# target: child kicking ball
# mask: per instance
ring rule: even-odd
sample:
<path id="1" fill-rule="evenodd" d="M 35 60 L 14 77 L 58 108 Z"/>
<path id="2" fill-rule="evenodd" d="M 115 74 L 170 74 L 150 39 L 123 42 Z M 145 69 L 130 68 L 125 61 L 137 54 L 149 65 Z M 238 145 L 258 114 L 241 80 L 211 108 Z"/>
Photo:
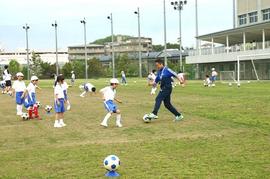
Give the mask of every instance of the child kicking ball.
<path id="1" fill-rule="evenodd" d="M 116 79 L 114 78 L 110 80 L 110 86 L 108 86 L 100 90 L 100 94 L 101 92 L 103 96 L 104 104 L 105 108 L 108 112 L 104 118 L 101 124 L 101 126 L 108 127 L 108 121 L 112 114 L 115 113 L 116 113 L 116 126 L 118 127 L 122 127 L 121 120 L 121 115 L 120 110 L 119 110 L 114 102 L 115 101 L 119 102 L 117 103 L 123 103 L 120 100 L 115 98 L 116 93 L 116 89 L 119 83 L 120 82 Z"/>

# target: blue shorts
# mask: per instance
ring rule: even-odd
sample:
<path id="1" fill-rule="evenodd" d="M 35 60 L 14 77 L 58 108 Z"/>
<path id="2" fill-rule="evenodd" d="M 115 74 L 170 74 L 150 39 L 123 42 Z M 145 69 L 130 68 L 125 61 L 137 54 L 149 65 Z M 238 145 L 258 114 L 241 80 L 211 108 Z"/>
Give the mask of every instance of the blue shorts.
<path id="1" fill-rule="evenodd" d="M 58 99 L 60 104 L 58 106 L 55 100 L 54 104 L 54 108 L 56 113 L 64 113 L 65 112 L 65 108 L 64 104 L 65 100 L 62 98 L 60 99 Z"/>
<path id="2" fill-rule="evenodd" d="M 104 106 L 107 111 L 110 112 L 116 113 L 117 109 L 117 107 L 115 103 L 111 100 L 107 100 L 109 101 L 104 101 Z"/>
<path id="3" fill-rule="evenodd" d="M 25 99 L 24 104 L 25 108 L 33 107 L 36 103 L 36 97 L 35 93 L 31 93 L 31 94 L 28 94 L 28 96 L 26 100 Z M 31 95 L 31 97 L 29 96 Z"/>
<path id="4" fill-rule="evenodd" d="M 20 105 L 24 104 L 24 98 L 21 98 L 23 94 L 23 92 L 16 92 L 16 104 Z"/>
<path id="5" fill-rule="evenodd" d="M 210 80 L 213 82 L 216 81 L 217 77 L 216 76 L 212 76 Z"/>

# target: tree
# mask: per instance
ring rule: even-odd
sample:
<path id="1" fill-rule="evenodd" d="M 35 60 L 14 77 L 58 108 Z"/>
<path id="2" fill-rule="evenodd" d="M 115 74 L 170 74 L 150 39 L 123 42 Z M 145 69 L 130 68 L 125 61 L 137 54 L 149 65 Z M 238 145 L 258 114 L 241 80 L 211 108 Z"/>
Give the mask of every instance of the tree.
<path id="1" fill-rule="evenodd" d="M 30 73 L 37 76 L 41 76 L 42 74 L 42 69 L 41 65 L 42 61 L 39 55 L 34 52 L 32 52 L 32 56 L 31 58 L 29 68 L 30 66 Z"/>
<path id="2" fill-rule="evenodd" d="M 116 74 L 120 74 L 122 72 L 120 71 L 125 71 L 126 74 L 128 74 L 128 70 L 130 63 L 130 61 L 127 54 L 122 54 L 124 55 L 119 55 L 116 59 Z"/>
<path id="3" fill-rule="evenodd" d="M 10 61 L 9 64 L 9 69 L 10 73 L 14 76 L 16 75 L 16 73 L 20 71 L 20 64 L 14 59 Z"/>
<path id="4" fill-rule="evenodd" d="M 90 77 L 101 77 L 105 75 L 105 71 L 101 63 L 97 58 L 94 58 L 88 61 L 89 68 L 88 69 L 88 73 Z"/>
<path id="5" fill-rule="evenodd" d="M 73 63 L 71 62 L 69 62 L 65 64 L 62 68 L 63 75 L 67 78 L 70 78 L 71 76 L 71 71 L 73 71 Z"/>
<path id="6" fill-rule="evenodd" d="M 39 77 L 45 79 L 52 78 L 53 76 L 54 73 L 55 75 L 56 71 L 56 66 L 55 64 L 51 64 L 47 62 L 41 62 L 40 66 L 41 66 L 42 75 Z"/>

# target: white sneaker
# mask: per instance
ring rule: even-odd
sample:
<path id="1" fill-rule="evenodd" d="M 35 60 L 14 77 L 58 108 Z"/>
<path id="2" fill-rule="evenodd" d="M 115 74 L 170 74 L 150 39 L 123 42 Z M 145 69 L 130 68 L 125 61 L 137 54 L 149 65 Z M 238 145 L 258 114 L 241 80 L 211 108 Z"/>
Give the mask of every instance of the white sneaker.
<path id="1" fill-rule="evenodd" d="M 80 95 L 80 97 L 84 98 L 86 96 Z"/>
<path id="2" fill-rule="evenodd" d="M 67 105 L 67 110 L 69 111 L 71 109 L 71 105 Z"/>
<path id="3" fill-rule="evenodd" d="M 148 116 L 149 118 L 154 119 L 158 119 L 158 116 L 152 113 L 151 112 Z"/>
<path id="4" fill-rule="evenodd" d="M 107 128 L 108 127 L 107 123 L 103 123 L 103 121 L 100 125 Z"/>
<path id="5" fill-rule="evenodd" d="M 124 126 L 119 122 L 118 123 L 117 121 L 116 126 L 120 128 Z"/>
<path id="6" fill-rule="evenodd" d="M 54 127 L 57 128 L 61 128 L 63 126 L 59 123 L 54 123 Z"/>
<path id="7" fill-rule="evenodd" d="M 65 127 L 66 125 L 63 120 L 60 120 L 59 123 L 61 127 Z"/>

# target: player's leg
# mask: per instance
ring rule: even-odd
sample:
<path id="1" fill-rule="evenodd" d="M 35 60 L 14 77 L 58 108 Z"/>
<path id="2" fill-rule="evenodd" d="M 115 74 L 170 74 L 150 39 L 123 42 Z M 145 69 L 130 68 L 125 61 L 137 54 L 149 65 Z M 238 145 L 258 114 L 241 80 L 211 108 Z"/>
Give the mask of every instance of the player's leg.
<path id="1" fill-rule="evenodd" d="M 106 127 L 108 127 L 108 121 L 112 114 L 113 114 L 113 109 L 114 111 L 113 106 L 113 102 L 111 101 L 104 101 L 104 106 L 105 108 L 108 112 L 105 116 L 101 124 L 99 125 Z"/>
<path id="2" fill-rule="evenodd" d="M 86 89 L 80 96 L 81 97 L 85 97 L 86 92 L 87 93 Z"/>
<path id="3" fill-rule="evenodd" d="M 116 112 L 116 126 L 121 128 L 122 127 L 121 120 L 121 113 L 119 109 L 117 109 Z"/>
<path id="4" fill-rule="evenodd" d="M 173 105 L 171 103 L 171 93 L 169 92 L 167 92 L 167 94 L 165 98 L 164 99 L 164 105 L 169 111 L 175 115 L 175 120 L 177 121 L 181 121 L 179 120 L 183 119 L 183 115 L 177 111 Z"/>
<path id="5" fill-rule="evenodd" d="M 164 97 L 163 91 L 160 91 L 158 95 L 155 100 L 155 105 L 153 110 L 151 114 L 149 114 L 149 118 L 157 119 L 158 117 L 157 115 L 160 108 L 161 104 L 164 99 L 165 95 Z"/>

